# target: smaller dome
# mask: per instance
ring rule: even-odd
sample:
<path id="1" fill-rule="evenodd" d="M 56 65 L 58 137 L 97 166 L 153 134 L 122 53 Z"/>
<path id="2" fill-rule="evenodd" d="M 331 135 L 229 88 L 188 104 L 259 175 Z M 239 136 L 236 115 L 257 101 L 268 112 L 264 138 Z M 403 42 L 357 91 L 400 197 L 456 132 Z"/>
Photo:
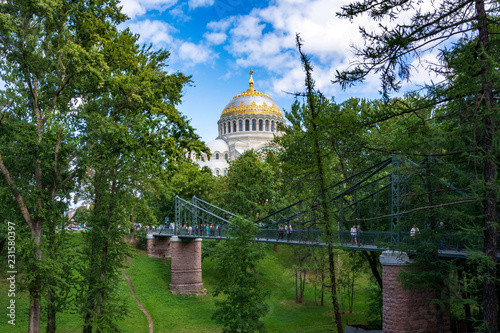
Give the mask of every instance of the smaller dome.
<path id="1" fill-rule="evenodd" d="M 226 141 L 225 141 L 221 139 L 217 139 L 211 141 L 206 144 L 209 149 L 210 149 L 211 154 L 213 154 L 216 152 L 222 153 L 227 152 L 229 151 L 229 147 Z"/>

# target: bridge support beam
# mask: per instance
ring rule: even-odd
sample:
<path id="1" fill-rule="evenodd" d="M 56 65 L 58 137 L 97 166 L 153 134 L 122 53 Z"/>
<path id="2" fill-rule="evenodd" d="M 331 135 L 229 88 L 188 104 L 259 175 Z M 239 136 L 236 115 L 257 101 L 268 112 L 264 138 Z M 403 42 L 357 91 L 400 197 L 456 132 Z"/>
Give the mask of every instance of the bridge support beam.
<path id="1" fill-rule="evenodd" d="M 151 234 L 146 234 L 146 246 L 148 257 L 158 258 L 162 258 L 171 257 L 171 244 L 170 237 L 155 237 Z"/>
<path id="2" fill-rule="evenodd" d="M 171 244 L 171 278 L 170 291 L 174 294 L 180 294 L 182 295 L 203 293 L 204 289 L 202 281 L 201 256 L 201 238 L 189 239 L 182 239 L 174 235 L 170 240 Z"/>
<path id="3" fill-rule="evenodd" d="M 383 333 L 409 332 L 422 333 L 433 333 L 438 332 L 436 314 L 436 305 L 427 300 L 435 297 L 434 293 L 430 291 L 414 290 L 406 290 L 402 288 L 401 284 L 397 279 L 398 274 L 406 265 L 410 263 L 410 259 L 406 253 L 395 251 L 384 251 L 380 257 L 380 259 L 383 269 Z M 444 323 L 444 332 L 451 332 L 449 312 L 446 311 L 443 319 Z"/>

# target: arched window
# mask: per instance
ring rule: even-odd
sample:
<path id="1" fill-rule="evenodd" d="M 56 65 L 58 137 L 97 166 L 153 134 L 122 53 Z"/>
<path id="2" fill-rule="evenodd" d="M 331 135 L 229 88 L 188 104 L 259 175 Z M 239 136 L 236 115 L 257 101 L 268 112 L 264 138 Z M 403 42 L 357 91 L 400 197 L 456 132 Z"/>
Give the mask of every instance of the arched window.
<path id="1" fill-rule="evenodd" d="M 233 121 L 233 132 L 236 132 L 237 130 L 236 121 Z"/>
<path id="2" fill-rule="evenodd" d="M 274 121 L 271 121 L 271 131 L 274 132 L 275 130 L 275 125 Z"/>
<path id="3" fill-rule="evenodd" d="M 226 152 L 225 156 L 225 160 L 228 160 L 228 154 Z"/>
<path id="4" fill-rule="evenodd" d="M 267 119 L 265 122 L 265 131 L 269 131 L 269 122 Z"/>
<path id="5" fill-rule="evenodd" d="M 223 175 L 226 176 L 226 169 L 223 170 Z"/>
<path id="6" fill-rule="evenodd" d="M 219 157 L 219 153 L 216 153 L 215 156 L 215 157 L 218 161 Z"/>
<path id="7" fill-rule="evenodd" d="M 254 119 L 252 119 L 252 131 L 256 131 L 256 120 Z"/>
<path id="8" fill-rule="evenodd" d="M 242 132 L 243 130 L 243 121 L 241 120 L 239 120 L 239 131 Z"/>
<path id="9" fill-rule="evenodd" d="M 263 121 L 261 118 L 259 121 L 259 131 L 263 131 Z"/>
<path id="10" fill-rule="evenodd" d="M 217 170 L 215 171 L 217 176 L 218 176 L 220 172 L 218 171 L 220 170 Z"/>
<path id="11" fill-rule="evenodd" d="M 224 134 L 226 134 L 226 124 L 224 123 L 223 127 L 224 125 Z"/>
<path id="12" fill-rule="evenodd" d="M 250 129 L 250 123 L 248 119 L 246 120 L 245 121 L 245 131 L 249 131 Z"/>

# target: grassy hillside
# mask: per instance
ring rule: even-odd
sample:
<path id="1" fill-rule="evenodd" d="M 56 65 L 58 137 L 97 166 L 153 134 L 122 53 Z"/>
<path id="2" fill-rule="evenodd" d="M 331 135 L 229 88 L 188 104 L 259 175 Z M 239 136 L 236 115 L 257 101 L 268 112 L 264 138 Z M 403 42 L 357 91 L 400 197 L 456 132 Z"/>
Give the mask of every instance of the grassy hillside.
<path id="1" fill-rule="evenodd" d="M 203 283 L 209 294 L 201 296 L 177 296 L 170 293 L 168 288 L 170 281 L 170 259 L 161 259 L 149 258 L 143 251 L 137 251 L 135 257 L 129 258 L 126 273 L 130 279 L 137 297 L 151 316 L 154 326 L 154 332 L 220 332 L 222 327 L 210 319 L 215 305 L 211 293 L 216 278 L 212 261 L 207 257 L 203 262 Z M 325 295 L 325 306 L 321 307 L 315 304 L 313 284 L 306 285 L 304 303 L 295 304 L 295 276 L 293 271 L 285 267 L 284 263 L 290 262 L 291 248 L 282 244 L 275 253 L 269 245 L 268 255 L 259 266 L 263 273 L 262 284 L 271 291 L 268 301 L 270 310 L 264 321 L 269 332 L 324 332 L 330 329 L 334 331 L 333 312 L 329 296 Z M 0 332 L 27 332 L 28 296 L 26 291 L 16 292 L 16 326 L 7 324 L 6 309 L 9 300 L 6 296 L 8 287 L 4 274 L 6 270 L 2 262 L 0 274 L 3 274 L 0 283 Z M 120 290 L 126 299 L 129 309 L 129 316 L 120 325 L 123 332 L 148 332 L 148 322 L 131 293 L 127 283 L 124 278 L 120 282 Z M 364 288 L 367 283 L 367 275 L 360 275 L 356 289 L 355 314 L 344 314 L 343 319 L 351 324 L 366 324 L 365 314 L 366 310 Z M 81 332 L 82 320 L 77 313 L 58 313 L 57 322 L 58 332 Z"/>

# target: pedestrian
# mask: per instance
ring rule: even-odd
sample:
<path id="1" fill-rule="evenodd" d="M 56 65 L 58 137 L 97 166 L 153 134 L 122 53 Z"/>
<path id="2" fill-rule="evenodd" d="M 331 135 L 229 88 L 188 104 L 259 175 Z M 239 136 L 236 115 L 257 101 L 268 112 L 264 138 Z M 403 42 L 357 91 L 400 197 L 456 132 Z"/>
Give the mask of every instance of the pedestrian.
<path id="1" fill-rule="evenodd" d="M 413 224 L 413 225 L 410 231 L 410 236 L 413 237 L 418 234 L 419 234 L 419 230 L 417 226 L 416 228 L 416 224 Z"/>
<path id="2" fill-rule="evenodd" d="M 288 222 L 286 230 L 287 232 L 287 237 L 288 241 L 290 240 L 292 235 L 293 229 L 291 224 L 289 223 Z"/>
<path id="3" fill-rule="evenodd" d="M 439 249 L 444 250 L 445 248 L 444 234 L 445 230 L 444 222 L 441 221 L 437 229 L 440 235 L 439 242 Z"/>
<path id="4" fill-rule="evenodd" d="M 280 223 L 278 230 L 278 240 L 281 239 L 283 239 L 284 231 L 283 225 L 281 224 Z"/>
<path id="5" fill-rule="evenodd" d="M 351 245 L 357 244 L 356 236 L 357 232 L 356 226 L 354 224 L 350 230 L 351 238 Z"/>

